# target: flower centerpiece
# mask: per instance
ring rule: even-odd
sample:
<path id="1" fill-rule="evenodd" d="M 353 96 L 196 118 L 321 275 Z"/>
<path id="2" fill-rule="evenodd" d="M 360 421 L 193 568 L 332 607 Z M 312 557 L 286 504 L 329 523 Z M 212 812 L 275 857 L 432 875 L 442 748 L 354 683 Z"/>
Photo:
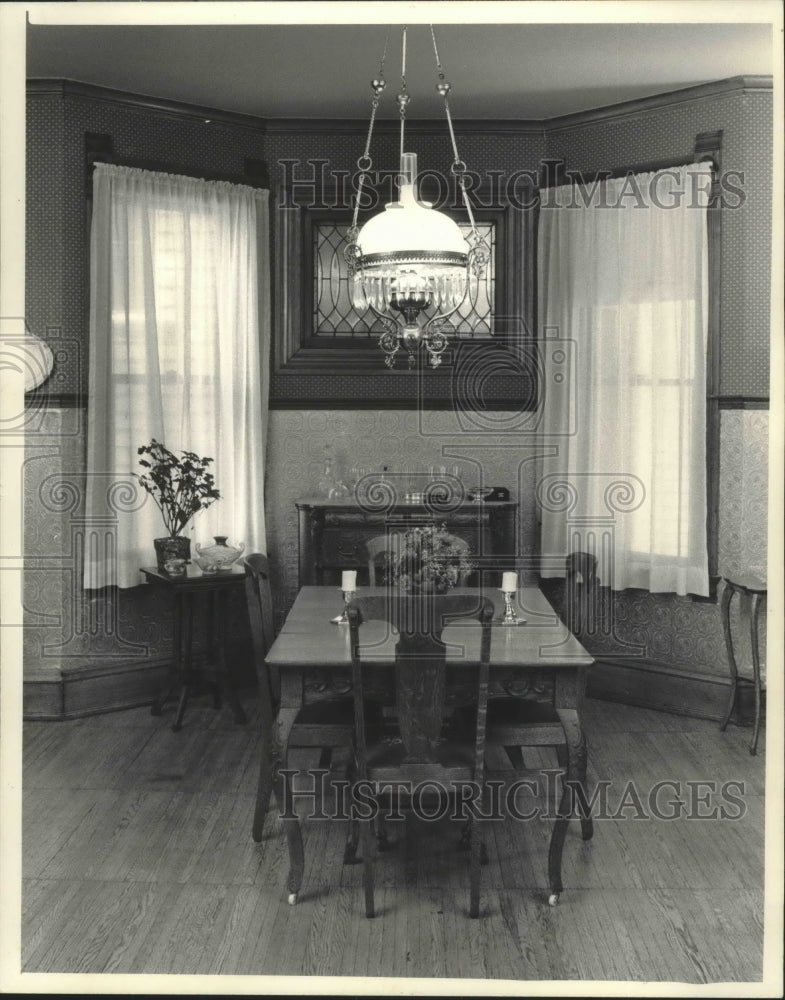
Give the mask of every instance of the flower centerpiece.
<path id="1" fill-rule="evenodd" d="M 159 569 L 164 569 L 167 562 L 173 559 L 190 559 L 190 539 L 181 535 L 183 530 L 197 512 L 210 506 L 220 495 L 209 467 L 214 459 L 207 457 L 199 457 L 194 452 L 182 451 L 179 457 L 153 438 L 149 444 L 138 448 L 139 464 L 145 471 L 141 474 L 135 474 L 135 478 L 152 498 L 160 510 L 168 536 L 154 540 Z"/>
<path id="2" fill-rule="evenodd" d="M 444 524 L 409 528 L 399 538 L 399 542 L 386 556 L 387 579 L 406 593 L 445 593 L 455 586 L 463 575 L 472 571 L 475 567 L 461 541 L 448 533 Z"/>

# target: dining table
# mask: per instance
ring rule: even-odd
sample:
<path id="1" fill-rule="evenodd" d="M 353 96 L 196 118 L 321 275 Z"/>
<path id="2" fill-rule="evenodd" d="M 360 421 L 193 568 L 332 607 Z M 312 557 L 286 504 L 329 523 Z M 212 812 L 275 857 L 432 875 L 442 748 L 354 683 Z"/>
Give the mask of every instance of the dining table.
<path id="1" fill-rule="evenodd" d="M 574 810 L 576 785 L 586 792 L 587 748 L 580 717 L 587 670 L 594 660 L 564 624 L 539 588 L 525 585 L 518 589 L 512 601 L 518 624 L 504 624 L 505 600 L 500 589 L 481 587 L 454 588 L 452 593 L 483 596 L 494 604 L 489 670 L 489 698 L 512 697 L 549 703 L 553 707 L 564 731 L 567 750 L 567 766 L 549 844 L 548 877 L 552 905 L 562 891 L 561 860 L 568 822 Z M 288 902 L 295 903 L 301 888 L 304 868 L 304 848 L 300 820 L 293 808 L 284 809 L 289 735 L 302 708 L 316 700 L 333 699 L 351 692 L 351 654 L 349 625 L 333 623 L 345 607 L 340 587 L 303 585 L 265 658 L 268 671 L 280 677 L 280 699 L 276 713 L 269 704 L 262 712 L 262 740 L 258 802 L 263 804 L 254 817 L 254 839 L 261 839 L 261 826 L 271 793 L 275 796 L 287 841 L 289 861 L 287 884 Z M 443 631 L 447 665 L 479 663 L 481 626 L 478 620 L 466 620 L 448 624 Z M 388 622 L 370 620 L 362 625 L 361 646 L 362 658 L 378 657 L 381 663 L 394 661 L 397 634 Z M 387 586 L 357 588 L 356 597 L 389 594 Z"/>

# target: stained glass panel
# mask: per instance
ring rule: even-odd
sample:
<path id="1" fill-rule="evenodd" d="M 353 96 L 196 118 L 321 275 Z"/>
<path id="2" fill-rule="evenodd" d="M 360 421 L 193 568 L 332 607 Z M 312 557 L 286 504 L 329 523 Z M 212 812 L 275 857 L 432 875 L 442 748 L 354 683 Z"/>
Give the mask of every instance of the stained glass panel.
<path id="1" fill-rule="evenodd" d="M 315 225 L 313 231 L 314 287 L 314 331 L 317 336 L 330 337 L 372 337 L 382 332 L 377 320 L 370 311 L 360 314 L 353 307 L 350 296 L 348 271 L 344 256 L 346 241 L 346 225 L 322 220 Z M 476 229 L 490 249 L 490 258 L 484 274 L 477 282 L 470 282 L 470 290 L 456 313 L 445 323 L 444 331 L 454 336 L 469 339 L 490 337 L 495 287 L 496 226 L 494 222 L 477 222 Z M 465 237 L 470 233 L 469 222 L 458 224 Z"/>

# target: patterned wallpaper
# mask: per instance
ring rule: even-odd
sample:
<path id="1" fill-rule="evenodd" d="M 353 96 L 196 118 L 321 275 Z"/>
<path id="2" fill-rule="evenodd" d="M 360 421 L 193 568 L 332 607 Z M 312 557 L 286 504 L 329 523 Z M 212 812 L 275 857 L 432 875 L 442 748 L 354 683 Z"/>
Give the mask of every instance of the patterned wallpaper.
<path id="1" fill-rule="evenodd" d="M 719 543 L 719 573 L 724 576 L 751 573 L 765 580 L 767 576 L 768 474 L 769 413 L 762 410 L 726 410 L 721 413 L 720 461 L 720 497 L 719 522 L 721 527 Z"/>
<path id="2" fill-rule="evenodd" d="M 259 131 L 54 92 L 30 95 L 28 111 L 27 312 L 32 329 L 52 343 L 57 362 L 51 386 L 53 392 L 79 392 L 85 384 L 88 262 L 83 145 L 85 131 L 111 134 L 118 156 L 177 162 L 181 166 L 241 174 L 244 158 L 324 157 L 339 169 L 351 169 L 358 154 L 357 137 Z M 313 491 L 328 447 L 342 465 L 385 463 L 460 466 L 468 471 L 483 468 L 486 482 L 508 486 L 518 502 L 523 557 L 537 553 L 537 533 L 533 483 L 536 436 L 525 426 L 510 434 L 494 435 L 493 419 L 504 420 L 505 414 L 485 415 L 479 426 L 455 428 L 452 414 L 375 410 L 322 411 L 312 409 L 271 412 L 266 493 L 270 544 L 279 613 L 287 608 L 296 587 L 295 498 Z M 124 591 L 107 601 L 82 601 L 74 539 L 78 537 L 84 454 L 83 409 L 52 409 L 30 443 L 34 449 L 25 484 L 25 550 L 33 561 L 25 579 L 26 671 L 57 668 L 61 653 L 98 666 L 114 656 L 158 656 L 168 648 L 168 628 L 148 587 Z M 547 153 L 565 152 L 568 166 L 589 169 L 607 164 L 689 155 L 695 132 L 725 127 L 728 162 L 755 160 L 757 139 L 747 136 L 741 98 L 733 95 L 654 113 L 637 124 L 611 121 L 549 136 Z M 616 638 L 641 643 L 652 655 L 687 669 L 726 672 L 717 606 L 661 596 L 619 595 Z M 765 427 L 759 410 L 723 416 L 722 547 L 728 559 L 761 546 L 744 523 L 751 505 L 760 513 L 759 483 L 766 478 Z M 723 321 L 735 330 L 744 317 L 750 321 L 748 335 L 738 340 L 740 356 L 749 348 L 752 375 L 725 357 L 723 391 L 753 393 L 764 367 L 757 312 L 744 297 L 757 297 L 766 273 L 761 256 L 740 267 L 751 236 L 740 215 L 728 228 L 728 253 L 723 255 Z M 522 136 L 481 134 L 459 137 L 459 149 L 472 169 L 533 169 L 545 151 L 544 135 L 536 132 Z M 422 154 L 421 167 L 427 169 L 438 147 L 415 135 L 412 146 Z M 380 161 L 396 148 L 394 136 L 385 136 L 374 153 Z M 764 97 L 754 94 L 748 105 L 755 123 L 759 113 Z M 233 607 L 233 631 L 243 632 L 242 607 Z M 746 464 L 741 493 L 735 472 L 741 456 Z"/>
<path id="3" fill-rule="evenodd" d="M 376 410 L 348 411 L 303 411 L 273 411 L 270 416 L 268 469 L 266 479 L 268 537 L 277 540 L 272 555 L 279 610 L 287 608 L 298 592 L 297 516 L 294 501 L 301 497 L 318 495 L 318 481 L 328 455 L 333 461 L 336 472 L 345 481 L 350 481 L 353 465 L 375 472 L 386 466 L 391 476 L 405 483 L 407 471 L 444 466 L 449 474 L 455 465 L 462 483 L 507 486 L 512 500 L 519 500 L 519 553 L 524 563 L 536 553 L 538 529 L 534 504 L 535 462 L 538 450 L 536 436 L 521 430 L 502 442 L 498 433 L 469 433 L 453 413 L 437 411 L 423 413 Z M 516 419 L 519 415 L 498 413 L 499 424 Z M 529 577 L 534 581 L 534 571 L 530 566 Z"/>

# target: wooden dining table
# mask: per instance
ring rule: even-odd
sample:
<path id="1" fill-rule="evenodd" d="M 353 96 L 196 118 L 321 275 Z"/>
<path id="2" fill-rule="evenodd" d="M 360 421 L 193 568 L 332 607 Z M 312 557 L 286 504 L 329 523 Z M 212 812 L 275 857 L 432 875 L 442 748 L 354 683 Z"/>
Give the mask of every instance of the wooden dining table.
<path id="1" fill-rule="evenodd" d="M 521 623 L 511 626 L 500 623 L 505 607 L 502 592 L 492 588 L 455 588 L 452 592 L 487 597 L 495 606 L 491 643 L 489 697 L 512 697 L 548 702 L 555 710 L 565 734 L 568 762 L 550 842 L 548 872 L 552 904 L 562 890 L 561 859 L 568 822 L 576 802 L 571 790 L 577 785 L 586 788 L 587 749 L 580 719 L 580 707 L 585 688 L 586 670 L 594 661 L 558 617 L 541 591 L 534 586 L 518 589 L 513 605 Z M 261 827 L 271 791 L 275 794 L 287 840 L 289 859 L 287 886 L 289 903 L 295 903 L 302 884 L 304 865 L 303 839 L 299 819 L 291 808 L 284 817 L 284 778 L 280 771 L 286 766 L 289 736 L 299 712 L 308 703 L 351 693 L 351 658 L 349 625 L 331 622 L 344 609 L 341 588 L 329 586 L 303 586 L 299 592 L 284 623 L 265 659 L 269 670 L 280 677 L 280 702 L 275 718 L 270 710 L 262 710 L 263 731 L 259 802 L 264 804 L 254 817 L 254 837 L 261 840 Z M 441 637 L 447 646 L 447 665 L 479 663 L 481 626 L 476 620 L 448 624 Z M 368 621 L 362 626 L 362 658 L 378 657 L 381 662 L 393 662 L 397 635 L 387 621 Z M 386 587 L 360 587 L 355 596 L 385 595 Z"/>

